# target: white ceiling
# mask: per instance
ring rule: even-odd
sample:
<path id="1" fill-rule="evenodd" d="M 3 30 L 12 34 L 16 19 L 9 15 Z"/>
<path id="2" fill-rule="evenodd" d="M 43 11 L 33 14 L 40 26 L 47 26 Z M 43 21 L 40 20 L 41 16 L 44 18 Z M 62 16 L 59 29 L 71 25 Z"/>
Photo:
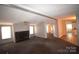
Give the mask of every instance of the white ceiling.
<path id="1" fill-rule="evenodd" d="M 4 5 L 0 5 L 0 22 L 10 22 L 15 23 L 20 22 L 24 22 L 24 21 L 33 23 L 44 22 L 50 22 L 54 19 L 50 19 L 46 17 L 44 17 L 33 13 L 27 12 L 29 11 L 24 11 L 17 8 L 15 8 L 9 5 L 10 6 L 9 8 L 6 4 L 6 6 Z M 41 4 L 41 5 L 36 4 L 38 5 L 35 4 L 31 5 L 33 4 L 26 5 L 28 4 L 24 4 L 20 5 L 14 5 L 22 8 L 23 8 L 27 10 L 27 9 L 41 14 L 54 18 L 53 17 L 59 16 L 70 15 L 75 14 L 76 11 L 78 7 L 78 5 L 64 5 L 62 4 L 63 5 L 58 5 L 54 4 L 56 5 L 50 4 L 45 4 L 47 5 L 43 4 L 45 5 Z"/>
<path id="2" fill-rule="evenodd" d="M 76 10 L 77 5 L 69 4 L 71 5 L 66 4 L 68 5 L 64 4 L 46 4 L 48 5 L 42 4 L 32 4 L 30 5 L 22 5 L 26 7 L 27 7 L 27 6 L 36 11 L 41 13 L 52 17 L 65 15 L 69 14 L 73 14 Z"/>

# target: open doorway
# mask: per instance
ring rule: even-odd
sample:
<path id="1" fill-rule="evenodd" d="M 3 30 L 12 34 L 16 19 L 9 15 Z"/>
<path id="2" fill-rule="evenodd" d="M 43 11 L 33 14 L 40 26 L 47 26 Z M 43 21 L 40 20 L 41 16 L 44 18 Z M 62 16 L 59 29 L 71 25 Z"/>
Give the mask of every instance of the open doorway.
<path id="1" fill-rule="evenodd" d="M 66 16 L 68 17 L 63 17 L 58 19 L 58 30 L 59 38 L 60 38 L 69 42 L 76 45 L 77 43 L 77 33 L 76 20 L 76 16 Z"/>
<path id="2" fill-rule="evenodd" d="M 66 23 L 66 31 L 67 37 L 67 41 L 71 42 L 69 43 L 77 44 L 77 30 L 76 25 L 76 21 L 70 21 L 70 23 Z"/>
<path id="3" fill-rule="evenodd" d="M 70 38 L 72 37 L 72 30 L 73 28 L 71 23 L 67 23 L 69 24 L 66 24 L 66 29 L 67 37 Z"/>
<path id="4" fill-rule="evenodd" d="M 55 26 L 52 24 L 47 24 L 47 38 L 52 39 L 55 33 Z"/>

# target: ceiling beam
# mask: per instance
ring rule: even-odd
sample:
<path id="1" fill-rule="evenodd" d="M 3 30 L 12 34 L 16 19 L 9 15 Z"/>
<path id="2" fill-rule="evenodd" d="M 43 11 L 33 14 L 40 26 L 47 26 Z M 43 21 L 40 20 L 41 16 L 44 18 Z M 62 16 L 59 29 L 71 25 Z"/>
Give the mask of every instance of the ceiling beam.
<path id="1" fill-rule="evenodd" d="M 30 10 L 26 8 L 23 8 L 19 6 L 11 4 L 7 5 L 7 6 L 18 9 L 24 11 L 28 12 L 39 15 L 45 17 L 49 18 L 50 19 L 57 20 L 55 18 L 42 14 L 35 11 Z"/>

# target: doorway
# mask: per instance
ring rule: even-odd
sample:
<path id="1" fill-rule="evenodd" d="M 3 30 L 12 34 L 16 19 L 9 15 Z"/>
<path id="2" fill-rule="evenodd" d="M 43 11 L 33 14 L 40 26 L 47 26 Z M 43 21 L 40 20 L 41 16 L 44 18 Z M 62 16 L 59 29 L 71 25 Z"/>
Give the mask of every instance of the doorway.
<path id="1" fill-rule="evenodd" d="M 68 23 L 67 25 L 66 23 L 66 29 L 67 39 L 70 39 L 72 36 L 72 23 Z"/>
<path id="2" fill-rule="evenodd" d="M 69 43 L 77 44 L 77 34 L 76 23 L 70 22 L 72 23 L 67 23 L 66 26 L 67 40 L 67 41 L 71 42 Z"/>
<path id="3" fill-rule="evenodd" d="M 47 37 L 48 39 L 52 39 L 54 36 L 55 30 L 55 26 L 52 24 L 47 24 Z"/>

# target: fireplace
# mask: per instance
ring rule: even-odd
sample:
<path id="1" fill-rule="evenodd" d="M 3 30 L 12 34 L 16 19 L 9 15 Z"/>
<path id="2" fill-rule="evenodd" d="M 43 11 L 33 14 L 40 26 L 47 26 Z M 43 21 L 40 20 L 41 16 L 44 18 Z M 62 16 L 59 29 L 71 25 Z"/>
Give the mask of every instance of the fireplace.
<path id="1" fill-rule="evenodd" d="M 23 40 L 28 40 L 29 38 L 29 31 L 18 31 L 20 32 L 15 32 L 15 36 L 16 42 L 25 41 Z"/>

